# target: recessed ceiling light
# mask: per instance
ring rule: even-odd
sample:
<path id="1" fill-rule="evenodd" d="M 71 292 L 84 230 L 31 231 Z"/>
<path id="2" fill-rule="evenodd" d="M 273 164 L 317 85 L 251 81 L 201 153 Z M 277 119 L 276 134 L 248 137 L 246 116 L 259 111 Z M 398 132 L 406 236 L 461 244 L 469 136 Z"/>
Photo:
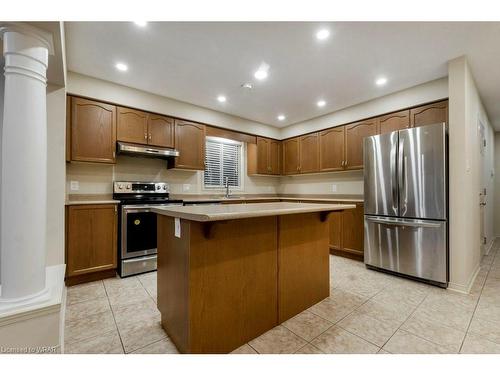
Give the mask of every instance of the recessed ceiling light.
<path id="1" fill-rule="evenodd" d="M 145 21 L 134 21 L 135 24 L 140 27 L 145 27 L 147 24 L 147 22 Z"/>
<path id="2" fill-rule="evenodd" d="M 286 116 L 282 114 L 281 114 L 277 116 L 277 119 L 280 121 L 284 121 L 286 118 Z"/>
<path id="3" fill-rule="evenodd" d="M 226 100 L 227 100 L 225 96 L 221 95 L 220 94 L 217 98 L 218 101 L 222 103 L 226 102 Z"/>
<path id="4" fill-rule="evenodd" d="M 327 29 L 320 29 L 316 34 L 316 38 L 319 40 L 323 40 L 327 39 L 330 35 L 330 31 Z"/>
<path id="5" fill-rule="evenodd" d="M 247 89 L 249 90 L 253 88 L 253 85 L 250 83 L 243 83 L 241 86 L 242 88 Z"/>
<path id="6" fill-rule="evenodd" d="M 375 85 L 381 86 L 385 85 L 387 82 L 388 81 L 387 78 L 383 77 L 379 77 L 381 78 L 376 79 L 375 83 L 377 84 Z"/>
<path id="7" fill-rule="evenodd" d="M 268 76 L 269 65 L 265 63 L 262 63 L 258 69 L 254 74 L 254 77 L 258 80 L 263 80 L 267 78 Z"/>
<path id="8" fill-rule="evenodd" d="M 316 103 L 318 107 L 324 107 L 326 104 L 327 103 L 323 100 L 320 100 Z"/>
<path id="9" fill-rule="evenodd" d="M 128 70 L 128 66 L 126 64 L 122 63 L 116 63 L 116 66 L 115 64 L 116 69 L 120 70 L 121 71 L 126 71 Z"/>

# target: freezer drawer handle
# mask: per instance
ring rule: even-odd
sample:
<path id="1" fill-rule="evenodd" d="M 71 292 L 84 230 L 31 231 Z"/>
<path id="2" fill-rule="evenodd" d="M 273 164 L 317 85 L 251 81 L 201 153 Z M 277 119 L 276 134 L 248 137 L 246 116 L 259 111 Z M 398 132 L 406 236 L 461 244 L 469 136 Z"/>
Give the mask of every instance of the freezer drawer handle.
<path id="1" fill-rule="evenodd" d="M 399 226 L 418 227 L 435 228 L 439 228 L 442 224 L 443 223 L 438 223 L 426 221 L 419 220 L 415 221 L 393 220 L 382 219 L 380 218 L 366 217 L 366 220 L 376 223 L 391 225 Z"/>

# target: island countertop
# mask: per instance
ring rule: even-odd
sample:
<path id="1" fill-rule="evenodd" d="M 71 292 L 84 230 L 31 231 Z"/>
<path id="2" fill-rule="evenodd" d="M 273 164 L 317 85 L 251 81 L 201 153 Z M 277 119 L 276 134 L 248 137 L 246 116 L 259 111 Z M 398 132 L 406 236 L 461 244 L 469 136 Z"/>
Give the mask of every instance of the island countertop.
<path id="1" fill-rule="evenodd" d="M 183 206 L 169 206 L 161 208 L 155 208 L 151 210 L 158 214 L 194 221 L 203 222 L 230 220 L 258 217 L 275 216 L 305 213 L 320 212 L 337 211 L 356 208 L 355 204 L 332 204 L 280 202 L 262 203 L 243 204 L 221 205 Z"/>

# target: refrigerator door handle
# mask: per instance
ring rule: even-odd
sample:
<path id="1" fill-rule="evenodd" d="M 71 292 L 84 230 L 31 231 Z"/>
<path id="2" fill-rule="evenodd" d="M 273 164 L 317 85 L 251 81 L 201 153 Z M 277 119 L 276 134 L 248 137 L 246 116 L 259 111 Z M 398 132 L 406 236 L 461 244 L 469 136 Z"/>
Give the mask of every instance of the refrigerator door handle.
<path id="1" fill-rule="evenodd" d="M 365 216 L 366 220 L 372 222 L 382 224 L 393 225 L 398 226 L 417 227 L 434 228 L 438 228 L 444 223 L 440 222 L 436 222 L 423 220 L 414 220 L 392 219 L 388 219 L 377 217 Z"/>
<path id="2" fill-rule="evenodd" d="M 397 154 L 398 142 L 394 142 L 391 147 L 390 164 L 391 177 L 392 207 L 393 211 L 396 215 L 399 214 L 398 209 L 399 204 L 398 201 L 398 192 L 397 185 L 398 187 L 396 164 L 397 166 Z M 397 131 L 394 135 L 398 135 Z"/>
<path id="3" fill-rule="evenodd" d="M 407 210 L 407 196 L 405 190 L 405 185 L 404 176 L 405 172 L 404 159 L 404 142 L 400 137 L 399 141 L 398 156 L 398 183 L 399 189 L 400 215 L 404 215 Z M 402 193 L 405 192 L 405 194 Z"/>

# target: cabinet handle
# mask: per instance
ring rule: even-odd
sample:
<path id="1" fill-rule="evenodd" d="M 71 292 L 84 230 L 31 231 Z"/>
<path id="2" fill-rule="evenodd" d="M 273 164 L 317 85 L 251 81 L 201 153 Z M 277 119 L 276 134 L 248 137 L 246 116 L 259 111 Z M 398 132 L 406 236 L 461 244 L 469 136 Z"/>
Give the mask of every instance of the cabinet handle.
<path id="1" fill-rule="evenodd" d="M 144 139 L 147 140 L 147 133 L 144 133 Z"/>
<path id="2" fill-rule="evenodd" d="M 348 165 L 348 161 L 346 159 L 345 163 L 345 167 L 349 166 Z"/>
<path id="3" fill-rule="evenodd" d="M 149 135 L 149 140 L 153 139 L 152 138 L 151 132 Z"/>
<path id="4" fill-rule="evenodd" d="M 344 167 L 345 161 L 343 160 L 342 159 L 341 166 Z"/>

